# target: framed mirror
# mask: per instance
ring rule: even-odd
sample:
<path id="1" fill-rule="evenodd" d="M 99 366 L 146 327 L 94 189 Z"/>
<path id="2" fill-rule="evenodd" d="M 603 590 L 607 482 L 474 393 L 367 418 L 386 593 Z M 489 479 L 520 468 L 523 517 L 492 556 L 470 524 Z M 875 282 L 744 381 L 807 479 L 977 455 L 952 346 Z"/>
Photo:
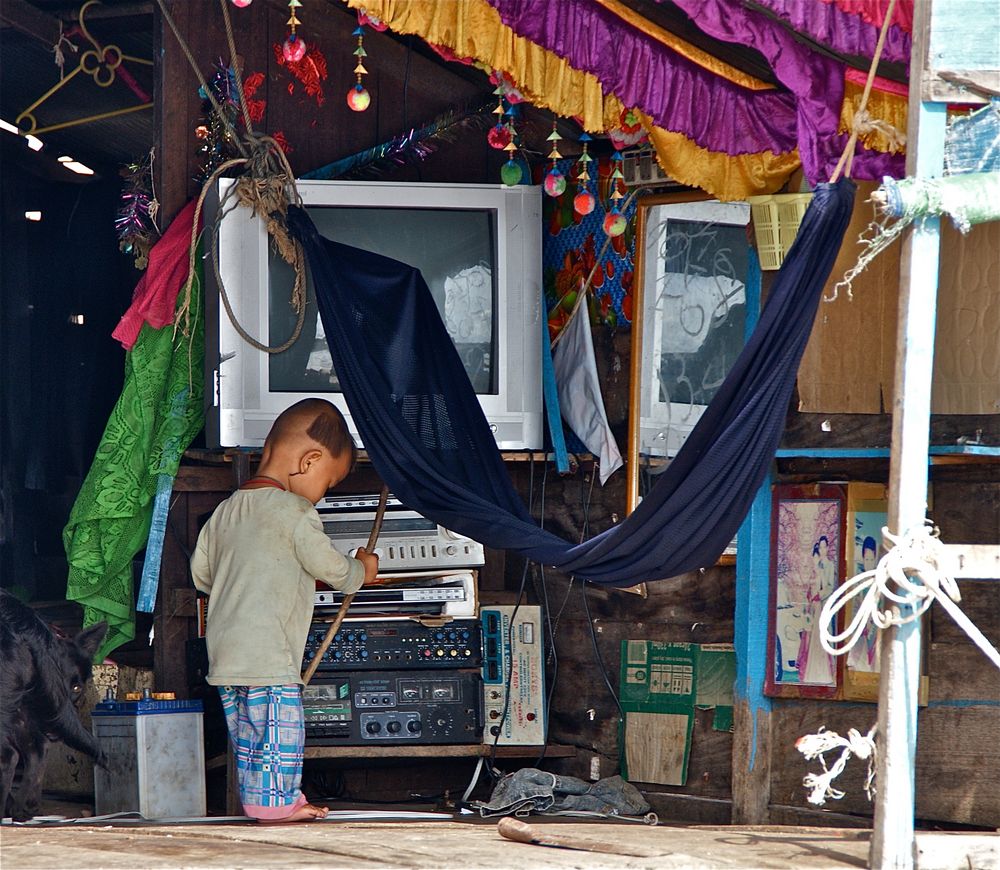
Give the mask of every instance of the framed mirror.
<path id="1" fill-rule="evenodd" d="M 638 205 L 633 309 L 627 473 L 627 509 L 630 513 L 675 456 L 725 377 L 755 325 L 760 305 L 760 267 L 749 237 L 750 207 L 746 202 L 722 203 L 695 192 L 648 196 Z M 735 560 L 735 546 L 731 545 L 722 561 Z"/>

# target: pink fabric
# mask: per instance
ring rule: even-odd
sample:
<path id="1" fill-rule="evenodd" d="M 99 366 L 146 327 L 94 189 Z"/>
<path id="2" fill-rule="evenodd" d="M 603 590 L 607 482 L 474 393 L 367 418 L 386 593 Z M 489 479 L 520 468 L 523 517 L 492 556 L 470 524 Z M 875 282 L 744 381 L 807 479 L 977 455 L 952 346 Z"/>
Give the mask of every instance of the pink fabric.
<path id="1" fill-rule="evenodd" d="M 127 350 L 131 351 L 145 322 L 156 330 L 173 322 L 177 296 L 187 277 L 192 226 L 196 202 L 192 200 L 174 219 L 164 234 L 150 251 L 147 269 L 134 290 L 131 305 L 123 315 L 112 334 Z"/>
<path id="2" fill-rule="evenodd" d="M 888 93 L 907 98 L 909 91 L 908 86 L 879 76 L 875 76 L 873 82 L 873 89 L 877 91 Z M 848 67 L 845 72 L 845 80 L 862 87 L 866 86 L 867 78 L 867 73 L 861 70 Z"/>
<path id="3" fill-rule="evenodd" d="M 864 21 L 877 27 L 882 25 L 889 0 L 822 0 L 828 4 L 833 4 L 843 12 L 858 16 Z M 914 6 L 915 0 L 898 0 L 893 15 L 893 26 L 898 26 L 907 33 L 912 33 Z"/>
<path id="4" fill-rule="evenodd" d="M 300 808 L 309 802 L 304 795 L 300 793 L 296 801 L 292 804 L 281 806 L 269 807 L 243 804 L 244 814 L 252 818 L 270 821 L 279 821 L 290 816 Z"/>

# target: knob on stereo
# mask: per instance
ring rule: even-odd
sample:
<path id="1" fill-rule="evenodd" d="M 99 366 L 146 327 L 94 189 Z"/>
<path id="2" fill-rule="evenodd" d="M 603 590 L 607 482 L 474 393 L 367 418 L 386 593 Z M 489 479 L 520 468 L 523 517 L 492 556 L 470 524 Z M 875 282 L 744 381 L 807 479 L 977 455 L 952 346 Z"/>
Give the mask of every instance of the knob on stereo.
<path id="1" fill-rule="evenodd" d="M 389 733 L 395 734 L 400 732 L 402 727 L 400 722 L 396 720 L 392 720 L 387 723 L 387 729 Z"/>
<path id="2" fill-rule="evenodd" d="M 407 722 L 407 730 L 412 733 L 419 733 L 422 729 L 422 723 L 418 720 L 414 719 Z"/>
<path id="3" fill-rule="evenodd" d="M 381 724 L 376 721 L 371 721 L 366 724 L 366 731 L 371 734 L 378 734 L 381 730 Z"/>

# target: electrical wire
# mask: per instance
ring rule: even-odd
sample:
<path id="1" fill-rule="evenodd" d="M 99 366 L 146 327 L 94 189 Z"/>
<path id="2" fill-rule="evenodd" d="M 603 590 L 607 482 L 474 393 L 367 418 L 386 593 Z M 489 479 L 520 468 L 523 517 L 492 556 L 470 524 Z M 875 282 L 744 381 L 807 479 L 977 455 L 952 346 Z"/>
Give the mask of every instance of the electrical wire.
<path id="1" fill-rule="evenodd" d="M 500 719 L 496 724 L 496 730 L 490 753 L 490 763 L 487 769 L 490 778 L 495 782 L 500 779 L 500 774 L 496 767 L 496 760 L 499 741 L 501 735 L 509 713 L 510 699 L 510 692 L 512 683 L 513 667 L 509 666 L 505 681 L 504 704 Z M 508 656 L 513 647 L 513 629 L 518 611 L 521 605 L 528 573 L 531 562 L 526 559 L 524 565 L 517 599 L 511 615 L 507 630 L 507 644 Z M 529 496 L 528 513 L 532 516 L 534 497 L 534 451 L 529 453 Z"/>
<path id="2" fill-rule="evenodd" d="M 624 726 L 625 714 L 618 697 L 609 679 L 603 659 L 601 655 L 591 614 L 587 594 L 587 586 L 589 581 L 584 581 L 581 586 L 584 607 L 587 617 L 595 656 L 605 684 L 619 711 L 619 732 Z M 619 739 L 619 768 L 623 768 L 623 741 Z"/>

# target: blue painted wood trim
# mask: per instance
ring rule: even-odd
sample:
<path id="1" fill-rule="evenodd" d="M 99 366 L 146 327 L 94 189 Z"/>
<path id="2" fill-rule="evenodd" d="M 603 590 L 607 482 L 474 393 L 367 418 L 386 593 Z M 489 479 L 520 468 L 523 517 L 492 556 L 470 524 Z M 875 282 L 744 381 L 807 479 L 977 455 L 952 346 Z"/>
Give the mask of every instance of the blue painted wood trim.
<path id="1" fill-rule="evenodd" d="M 754 499 L 749 512 L 738 533 L 736 576 L 736 601 L 734 639 L 737 661 L 737 678 L 734 690 L 736 702 L 746 701 L 753 721 L 753 731 L 749 763 L 751 770 L 754 766 L 757 744 L 757 713 L 771 710 L 771 700 L 764 695 L 765 676 L 770 665 L 767 654 L 770 557 L 771 490 L 774 476 L 770 470 Z"/>
<path id="2" fill-rule="evenodd" d="M 775 452 L 778 458 L 804 457 L 809 458 L 883 458 L 891 456 L 889 447 L 856 448 L 835 448 L 803 447 L 801 448 L 780 448 Z M 1000 456 L 1000 447 L 988 445 L 934 445 L 929 448 L 929 455 Z"/>

